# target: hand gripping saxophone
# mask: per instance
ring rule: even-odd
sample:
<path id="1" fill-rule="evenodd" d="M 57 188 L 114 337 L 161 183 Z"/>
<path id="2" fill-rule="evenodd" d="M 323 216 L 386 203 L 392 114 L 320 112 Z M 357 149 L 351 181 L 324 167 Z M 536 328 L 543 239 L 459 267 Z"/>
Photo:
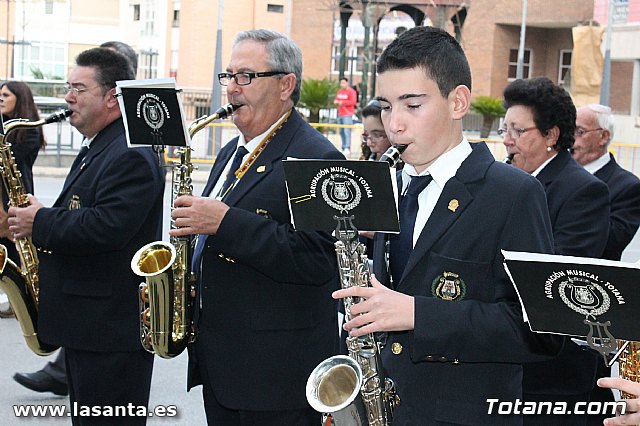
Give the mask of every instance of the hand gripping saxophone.
<path id="1" fill-rule="evenodd" d="M 322 424 L 329 424 L 327 417 L 331 416 L 334 426 L 391 426 L 394 407 L 400 403 L 392 380 L 384 376 L 380 355 L 381 346 L 372 332 L 363 336 L 346 338 L 349 356 L 340 355 L 331 357 L 320 363 L 312 372 L 307 382 L 306 395 L 309 403 L 315 410 L 326 414 Z M 370 287 L 369 263 L 366 254 L 366 247 L 358 241 L 358 232 L 349 217 L 340 218 L 336 230 L 337 241 L 335 246 L 342 289 L 355 286 Z M 390 147 L 379 160 L 387 162 L 392 168 L 399 160 L 401 153 L 407 146 Z M 347 297 L 344 301 L 346 322 L 351 319 L 351 305 L 360 302 L 359 298 Z"/>
<path id="2" fill-rule="evenodd" d="M 35 353 L 42 356 L 47 355 L 58 348 L 44 343 L 39 340 L 37 328 L 38 322 L 39 282 L 39 264 L 36 249 L 30 237 L 16 239 L 15 244 L 20 258 L 21 266 L 19 267 L 8 258 L 6 246 L 0 245 L 0 287 L 7 295 L 18 320 L 28 347 Z M 10 206 L 21 207 L 26 207 L 30 205 L 25 189 L 21 174 L 17 167 L 11 149 L 11 144 L 6 141 L 11 132 L 20 129 L 33 128 L 64 120 L 72 113 L 68 109 L 51 115 L 45 119 L 34 121 L 23 119 L 11 120 L 5 123 L 3 133 L 0 133 L 0 171 L 9 200 Z"/>
<path id="3" fill-rule="evenodd" d="M 140 337 L 142 345 L 146 350 L 166 359 L 172 358 L 183 352 L 189 342 L 195 340 L 195 334 L 192 313 L 192 294 L 195 290 L 195 276 L 191 270 L 191 263 L 194 246 L 194 237 L 190 236 L 170 237 L 170 242 L 158 241 L 150 243 L 140 248 L 132 259 L 131 268 L 137 275 L 145 278 L 145 283 L 141 283 L 139 289 L 140 321 Z M 171 206 L 178 196 L 192 195 L 193 189 L 191 174 L 194 168 L 191 159 L 191 147 L 184 147 L 179 150 L 180 160 L 172 166 L 172 187 Z M 189 128 L 190 137 L 216 119 L 223 119 L 231 114 L 238 106 L 229 104 L 222 107 L 210 116 L 203 116 L 192 123 Z M 171 228 L 176 229 L 175 223 L 171 219 Z"/>

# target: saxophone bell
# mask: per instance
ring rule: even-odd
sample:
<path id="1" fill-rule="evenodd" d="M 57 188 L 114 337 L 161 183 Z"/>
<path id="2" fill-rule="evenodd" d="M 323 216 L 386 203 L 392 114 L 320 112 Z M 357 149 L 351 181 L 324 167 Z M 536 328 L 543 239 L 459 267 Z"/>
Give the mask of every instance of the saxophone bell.
<path id="1" fill-rule="evenodd" d="M 360 397 L 363 375 L 361 367 L 353 358 L 343 355 L 336 355 L 321 362 L 312 372 L 307 381 L 306 388 L 307 402 L 317 411 L 331 416 L 335 425 L 365 426 L 369 424 L 366 411 Z"/>
<path id="2" fill-rule="evenodd" d="M 16 318 L 19 323 L 25 340 L 28 347 L 37 355 L 44 356 L 51 354 L 58 347 L 44 343 L 39 340 L 37 319 L 38 311 L 38 306 L 36 301 L 29 292 L 29 287 L 23 283 L 24 277 L 20 268 L 12 261 L 7 257 L 7 250 L 5 246 L 0 244 L 0 287 L 6 294 L 14 311 Z"/>
<path id="3" fill-rule="evenodd" d="M 139 285 L 138 298 L 140 313 L 139 322 L 141 343 L 144 349 L 166 359 L 172 358 L 180 354 L 186 348 L 188 343 L 195 341 L 195 326 L 193 322 L 193 298 L 195 294 L 195 276 L 191 270 L 191 266 L 194 244 L 193 236 L 171 237 L 169 242 L 159 241 L 150 243 L 140 248 L 132 258 L 131 267 L 135 274 L 146 280 Z M 180 160 L 172 165 L 172 176 L 171 207 L 178 196 L 192 195 L 193 189 L 191 174 L 194 168 L 191 158 L 191 148 L 188 146 L 179 148 Z M 191 123 L 188 130 L 190 137 L 216 119 L 225 118 L 241 105 L 226 104 L 209 116 L 204 116 Z M 176 229 L 175 221 L 171 220 L 171 229 Z"/>

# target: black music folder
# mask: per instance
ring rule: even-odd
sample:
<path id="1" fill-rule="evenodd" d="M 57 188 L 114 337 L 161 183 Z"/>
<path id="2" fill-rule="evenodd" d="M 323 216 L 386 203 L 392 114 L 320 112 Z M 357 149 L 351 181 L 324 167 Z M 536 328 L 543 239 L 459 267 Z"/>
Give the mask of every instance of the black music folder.
<path id="1" fill-rule="evenodd" d="M 179 92 L 175 85 L 175 79 L 170 78 L 166 79 L 128 80 L 116 82 L 116 92 L 126 131 L 126 135 L 129 146 L 169 145 L 174 146 L 190 146 L 190 141 L 184 118 L 184 114 Z"/>
<path id="2" fill-rule="evenodd" d="M 601 348 L 601 342 L 613 344 L 616 339 L 640 341 L 640 265 L 599 259 L 531 253 L 502 251 L 505 261 L 505 268 L 519 296 L 525 318 L 532 331 L 586 337 L 588 345 L 604 355 L 614 350 L 612 346 L 608 348 Z M 596 339 L 595 346 L 592 339 Z"/>
<path id="3" fill-rule="evenodd" d="M 284 160 L 284 167 L 290 208 L 295 229 L 306 231 L 333 231 L 336 227 L 336 220 L 340 217 L 352 218 L 353 225 L 360 230 L 397 233 L 399 230 L 397 204 L 397 192 L 393 183 L 395 179 L 395 169 L 391 170 L 386 162 L 333 160 Z"/>

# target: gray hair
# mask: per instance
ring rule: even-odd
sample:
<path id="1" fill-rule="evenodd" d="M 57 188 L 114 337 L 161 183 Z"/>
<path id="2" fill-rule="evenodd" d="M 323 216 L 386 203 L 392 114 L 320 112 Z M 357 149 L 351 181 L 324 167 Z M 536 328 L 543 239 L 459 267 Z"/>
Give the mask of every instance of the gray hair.
<path id="1" fill-rule="evenodd" d="M 597 123 L 599 127 L 608 131 L 610 135 L 609 142 L 614 139 L 613 138 L 615 127 L 615 123 L 611 108 L 600 104 L 589 104 L 585 106 L 596 113 L 596 117 Z"/>
<path id="2" fill-rule="evenodd" d="M 284 34 L 266 29 L 258 29 L 254 30 L 249 30 L 238 33 L 233 44 L 234 48 L 239 43 L 243 41 L 249 40 L 265 44 L 268 57 L 267 61 L 271 69 L 266 71 L 281 71 L 294 74 L 296 78 L 296 85 L 290 97 L 295 106 L 300 98 L 300 91 L 302 79 L 302 52 L 295 42 Z"/>

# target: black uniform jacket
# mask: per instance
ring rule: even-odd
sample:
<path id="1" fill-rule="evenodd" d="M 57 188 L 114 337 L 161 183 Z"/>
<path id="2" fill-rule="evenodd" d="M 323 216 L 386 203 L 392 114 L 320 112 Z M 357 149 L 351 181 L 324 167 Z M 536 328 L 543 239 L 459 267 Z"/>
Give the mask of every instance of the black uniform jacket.
<path id="1" fill-rule="evenodd" d="M 290 116 L 224 201 L 230 208 L 221 223 L 217 234 L 207 238 L 202 258 L 201 282 L 202 304 L 196 345 L 204 345 L 208 375 L 218 401 L 227 408 L 258 410 L 288 410 L 306 407 L 305 387 L 308 376 L 318 363 L 337 352 L 337 303 L 331 297 L 331 292 L 339 287 L 337 263 L 333 238 L 327 233 L 294 231 L 291 221 L 282 159 L 290 158 L 324 158 L 336 148 L 317 131 L 307 124 L 294 109 Z M 203 194 L 208 195 L 237 146 L 236 138 L 222 148 L 212 170 Z M 189 388 L 201 382 L 196 366 L 195 351 L 191 350 Z"/>
<path id="2" fill-rule="evenodd" d="M 609 224 L 609 191 L 604 183 L 589 173 L 573 159 L 568 151 L 560 151 L 544 168 L 537 177 L 545 188 L 553 232 L 555 248 L 555 254 L 597 258 L 601 258 L 607 239 Z M 602 362 L 601 357 L 594 352 L 587 351 L 568 341 L 558 358 L 548 361 L 532 364 L 525 366 L 524 387 L 525 393 L 556 395 L 575 395 L 587 393 L 595 386 L 595 375 L 597 363 Z M 527 419 L 534 421 L 534 416 Z"/>
<path id="3" fill-rule="evenodd" d="M 640 225 L 640 179 L 630 172 L 624 169 L 616 162 L 614 157 L 610 153 L 610 161 L 593 175 L 605 182 L 609 188 L 611 209 L 608 241 L 602 257 L 611 260 L 620 260 L 624 250 L 634 237 Z"/>
<path id="4" fill-rule="evenodd" d="M 122 120 L 118 119 L 101 131 L 94 140 L 81 166 L 70 173 L 61 192 L 53 207 L 40 209 L 36 215 L 33 226 L 33 243 L 39 248 L 40 270 L 40 307 L 39 326 L 42 339 L 50 343 L 87 351 L 134 351 L 140 349 L 139 328 L 138 285 L 141 280 L 131 270 L 131 260 L 136 251 L 145 244 L 161 238 L 164 179 L 158 165 L 157 157 L 150 148 L 128 148 Z"/>
<path id="5" fill-rule="evenodd" d="M 461 165 L 455 176 L 448 181 L 410 256 L 402 278 L 396 286 L 397 291 L 415 296 L 415 330 L 389 333 L 382 355 L 384 366 L 389 376 L 396 384 L 401 403 L 394 413 L 394 425 L 433 425 L 448 424 L 481 425 L 519 425 L 523 420 L 518 416 L 496 415 L 497 407 L 490 416 L 488 398 L 514 402 L 522 396 L 522 362 L 550 358 L 557 353 L 563 342 L 562 338 L 532 333 L 524 321 L 516 292 L 505 272 L 501 250 L 552 253 L 552 239 L 546 200 L 539 182 L 526 173 L 496 161 L 484 143 L 472 145 L 473 151 Z M 373 263 L 376 276 L 385 276 L 384 250 L 378 236 Z"/>

